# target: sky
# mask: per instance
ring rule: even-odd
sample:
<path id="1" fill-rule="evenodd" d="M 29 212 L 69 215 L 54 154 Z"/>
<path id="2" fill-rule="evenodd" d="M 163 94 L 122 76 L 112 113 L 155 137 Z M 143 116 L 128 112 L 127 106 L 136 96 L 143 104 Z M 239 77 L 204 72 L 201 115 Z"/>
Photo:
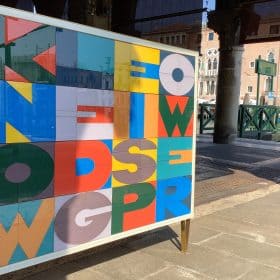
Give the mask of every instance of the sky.
<path id="1" fill-rule="evenodd" d="M 215 9 L 216 1 L 217 0 L 204 0 L 204 6 L 209 8 L 207 9 L 209 10 L 214 10 Z"/>

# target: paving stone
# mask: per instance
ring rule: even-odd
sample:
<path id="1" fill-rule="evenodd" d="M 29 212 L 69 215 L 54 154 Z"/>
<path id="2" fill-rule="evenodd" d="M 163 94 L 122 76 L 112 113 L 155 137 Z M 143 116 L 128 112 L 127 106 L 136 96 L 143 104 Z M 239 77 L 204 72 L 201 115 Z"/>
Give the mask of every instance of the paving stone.
<path id="1" fill-rule="evenodd" d="M 265 242 L 273 244 L 278 245 L 280 244 L 280 231 L 276 230 L 273 226 L 269 225 L 264 227 L 253 223 L 243 222 L 237 217 L 232 218 L 221 216 L 217 214 L 213 214 L 208 216 L 197 219 L 195 225 L 202 227 L 201 231 L 204 232 L 203 226 L 210 230 L 218 231 L 226 233 L 233 234 L 245 238 L 254 240 L 261 243 Z"/>
<path id="2" fill-rule="evenodd" d="M 127 280 L 136 279 L 142 279 L 147 276 L 157 271 L 167 265 L 168 265 L 168 262 L 162 259 L 152 255 L 144 253 L 140 251 L 135 252 L 125 255 L 120 258 L 115 258 L 103 263 L 101 263 L 95 266 L 94 270 L 105 274 L 113 278 L 122 280 L 127 279 Z"/>
<path id="3" fill-rule="evenodd" d="M 205 228 L 199 226 L 195 223 L 192 223 L 190 227 L 190 233 L 189 242 L 194 243 L 198 243 L 208 239 L 212 237 L 217 235 L 219 232 L 219 231 L 211 229 Z"/>
<path id="4" fill-rule="evenodd" d="M 158 271 L 143 279 L 144 280 L 168 280 L 172 279 L 181 280 L 214 280 L 214 278 L 202 274 L 196 271 L 180 266 L 174 265 L 170 265 Z"/>
<path id="5" fill-rule="evenodd" d="M 40 273 L 30 276 L 29 275 L 26 279 L 25 277 L 24 280 L 41 280 L 45 279 L 58 280 L 65 279 L 65 273 L 64 273 L 56 268 L 53 268 L 47 271 L 44 271 Z"/>
<path id="6" fill-rule="evenodd" d="M 145 253 L 161 259 L 170 263 L 188 268 L 213 278 L 222 279 L 226 279 L 225 277 L 229 276 L 234 278 L 238 276 L 242 273 L 246 272 L 253 267 L 252 263 L 242 260 L 240 258 L 223 253 L 213 249 L 191 244 L 189 244 L 188 254 L 183 254 L 178 251 L 174 250 L 174 245 L 170 242 L 166 241 L 162 242 L 160 246 L 156 244 L 150 246 L 145 248 Z M 139 246 L 137 241 L 129 244 L 129 246 L 133 246 L 135 249 Z"/>
<path id="7" fill-rule="evenodd" d="M 254 201 L 249 202 L 251 203 L 247 203 L 230 208 L 224 210 L 217 213 L 218 216 L 234 218 L 243 222 L 255 224 L 262 226 L 272 226 L 276 229 L 280 228 L 279 210 L 279 206 L 274 204 L 269 205 L 269 203 L 264 205 L 261 201 L 258 202 Z"/>
<path id="8" fill-rule="evenodd" d="M 64 278 L 62 279 L 69 280 L 91 280 L 95 279 L 106 280 L 113 280 L 118 278 L 114 278 L 110 277 L 104 273 L 91 269 L 84 269 L 86 270 L 81 270 L 74 273 L 66 274 Z"/>
<path id="9" fill-rule="evenodd" d="M 190 254 L 185 265 L 187 267 L 191 268 L 215 279 L 224 279 L 222 280 L 231 279 L 235 279 L 241 275 L 241 274 L 251 270 L 254 265 L 250 262 L 218 251 L 214 249 L 205 248 L 202 246 L 195 246 L 191 245 L 190 248 Z"/>
<path id="10" fill-rule="evenodd" d="M 232 255 L 232 254 L 241 258 L 248 261 L 257 262 L 257 263 L 273 267 L 277 267 L 280 268 L 280 246 L 273 246 L 266 243 L 262 243 L 247 239 L 225 234 L 223 234 L 214 239 L 209 240 L 202 245 L 213 249 L 225 254 Z"/>
<path id="11" fill-rule="evenodd" d="M 237 280 L 279 280 L 280 278 L 280 270 L 275 269 L 263 266 L 257 266 L 257 267 L 244 275 L 240 278 Z"/>

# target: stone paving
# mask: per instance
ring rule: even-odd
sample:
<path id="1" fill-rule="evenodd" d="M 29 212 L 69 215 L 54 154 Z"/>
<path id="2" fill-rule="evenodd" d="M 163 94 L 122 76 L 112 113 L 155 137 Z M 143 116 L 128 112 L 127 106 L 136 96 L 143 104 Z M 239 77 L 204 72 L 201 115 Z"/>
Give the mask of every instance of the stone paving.
<path id="1" fill-rule="evenodd" d="M 52 267 L 32 276 L 28 275 L 26 279 L 31 280 L 48 279 L 57 280 L 118 279 L 122 280 L 131 279 L 184 279 L 259 280 L 280 279 L 280 188 L 278 184 L 280 173 L 280 151 L 279 146 L 261 141 L 256 143 L 242 140 L 232 145 L 213 145 L 210 138 L 204 137 L 198 139 L 196 198 L 196 218 L 192 221 L 189 248 L 187 254 L 179 252 L 180 242 L 180 231 L 179 224 L 136 236 L 99 250 L 94 249 L 65 263 L 59 261 L 52 263 Z M 22 274 L 13 274 L 11 279 L 18 279 Z M 2 275 L 1 280 L 8 279 Z"/>

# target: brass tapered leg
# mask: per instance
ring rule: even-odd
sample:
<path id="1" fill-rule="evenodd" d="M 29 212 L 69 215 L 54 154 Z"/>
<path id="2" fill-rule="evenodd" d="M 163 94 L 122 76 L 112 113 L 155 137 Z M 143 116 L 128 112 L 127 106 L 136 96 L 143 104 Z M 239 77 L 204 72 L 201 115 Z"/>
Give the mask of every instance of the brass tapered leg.
<path id="1" fill-rule="evenodd" d="M 181 221 L 181 252 L 186 253 L 188 248 L 189 235 L 190 221 L 191 220 L 184 220 L 186 221 Z"/>

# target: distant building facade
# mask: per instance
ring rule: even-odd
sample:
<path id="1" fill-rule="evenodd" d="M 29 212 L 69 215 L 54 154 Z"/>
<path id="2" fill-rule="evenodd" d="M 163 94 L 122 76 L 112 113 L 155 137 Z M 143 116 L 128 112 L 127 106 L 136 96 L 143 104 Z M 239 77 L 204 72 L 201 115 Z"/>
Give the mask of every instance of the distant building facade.
<path id="1" fill-rule="evenodd" d="M 267 98 L 270 92 L 273 92 L 274 96 L 279 99 L 280 93 L 280 73 L 279 69 L 280 57 L 280 17 L 279 15 L 280 1 L 275 1 L 275 2 L 265 6 L 263 4 L 259 6 L 255 7 L 255 11 L 260 15 L 260 18 L 256 32 L 247 37 L 245 42 L 253 42 L 250 44 L 246 44 L 242 62 L 241 99 L 246 93 L 252 100 L 256 100 L 257 86 L 257 75 L 255 72 L 255 61 L 259 56 L 263 59 L 277 64 L 276 75 L 273 79 L 270 77 L 261 75 L 259 88 L 260 96 L 263 95 Z M 260 40 L 263 40 L 267 42 L 260 43 L 256 43 Z M 280 105 L 277 99 L 275 104 Z M 272 43 L 271 40 L 275 40 Z"/>
<path id="2" fill-rule="evenodd" d="M 273 92 L 274 96 L 279 98 L 280 94 L 280 71 L 279 67 L 280 61 L 280 18 L 279 14 L 280 8 L 280 0 L 268 2 L 255 2 L 252 7 L 248 5 L 247 14 L 248 19 L 245 34 L 243 34 L 244 49 L 242 61 L 240 93 L 240 103 L 244 103 L 244 98 L 251 100 L 253 104 L 256 102 L 257 92 L 257 84 L 258 76 L 255 72 L 255 61 L 260 57 L 265 60 L 273 62 L 277 64 L 277 71 L 276 76 L 272 78 L 267 76 L 260 76 L 259 91 L 260 96 L 266 96 L 266 101 L 270 92 Z M 200 57 L 199 78 L 199 83 L 198 88 L 199 98 L 210 101 L 216 98 L 217 78 L 218 72 L 217 68 L 219 64 L 219 39 L 217 34 L 207 27 L 207 24 L 202 24 Z"/>
<path id="3" fill-rule="evenodd" d="M 203 25 L 201 32 L 201 41 L 200 54 L 198 66 L 198 96 L 200 99 L 204 99 L 209 101 L 216 98 L 217 79 L 218 75 L 219 57 L 219 41 L 218 34 L 213 31 L 206 26 L 208 25 Z"/>
<path id="4" fill-rule="evenodd" d="M 246 93 L 250 98 L 252 100 L 256 100 L 257 92 L 257 75 L 255 72 L 255 61 L 260 55 L 262 59 L 277 63 L 277 68 L 276 75 L 272 81 L 271 77 L 260 75 L 260 81 L 259 90 L 260 96 L 263 95 L 267 97 L 271 91 L 274 92 L 274 96 L 277 97 L 279 96 L 280 82 L 280 73 L 279 69 L 280 57 L 280 40 L 275 42 L 269 42 L 250 44 L 245 44 L 245 50 L 243 55 L 242 64 L 241 89 L 241 95 L 240 97 L 243 102 Z"/>
<path id="5" fill-rule="evenodd" d="M 240 103 L 243 103 L 245 95 L 247 95 L 254 105 L 256 101 L 257 91 L 257 73 L 255 73 L 255 62 L 259 55 L 262 59 L 273 62 L 277 64 L 277 71 L 276 75 L 272 80 L 271 77 L 261 75 L 260 79 L 259 90 L 260 96 L 264 95 L 267 99 L 268 93 L 272 91 L 275 97 L 280 97 L 280 41 L 273 41 L 275 42 L 252 43 L 244 45 L 244 49 L 242 61 L 240 97 Z M 198 95 L 200 99 L 204 99 L 209 101 L 216 98 L 216 94 L 219 60 L 219 39 L 218 34 L 215 33 L 210 29 L 204 26 L 201 33 L 202 35 L 199 63 Z M 280 21 L 279 23 L 279 35 L 280 33 Z M 271 26 L 275 25 L 271 23 Z M 261 28 L 265 28 L 262 25 Z"/>

